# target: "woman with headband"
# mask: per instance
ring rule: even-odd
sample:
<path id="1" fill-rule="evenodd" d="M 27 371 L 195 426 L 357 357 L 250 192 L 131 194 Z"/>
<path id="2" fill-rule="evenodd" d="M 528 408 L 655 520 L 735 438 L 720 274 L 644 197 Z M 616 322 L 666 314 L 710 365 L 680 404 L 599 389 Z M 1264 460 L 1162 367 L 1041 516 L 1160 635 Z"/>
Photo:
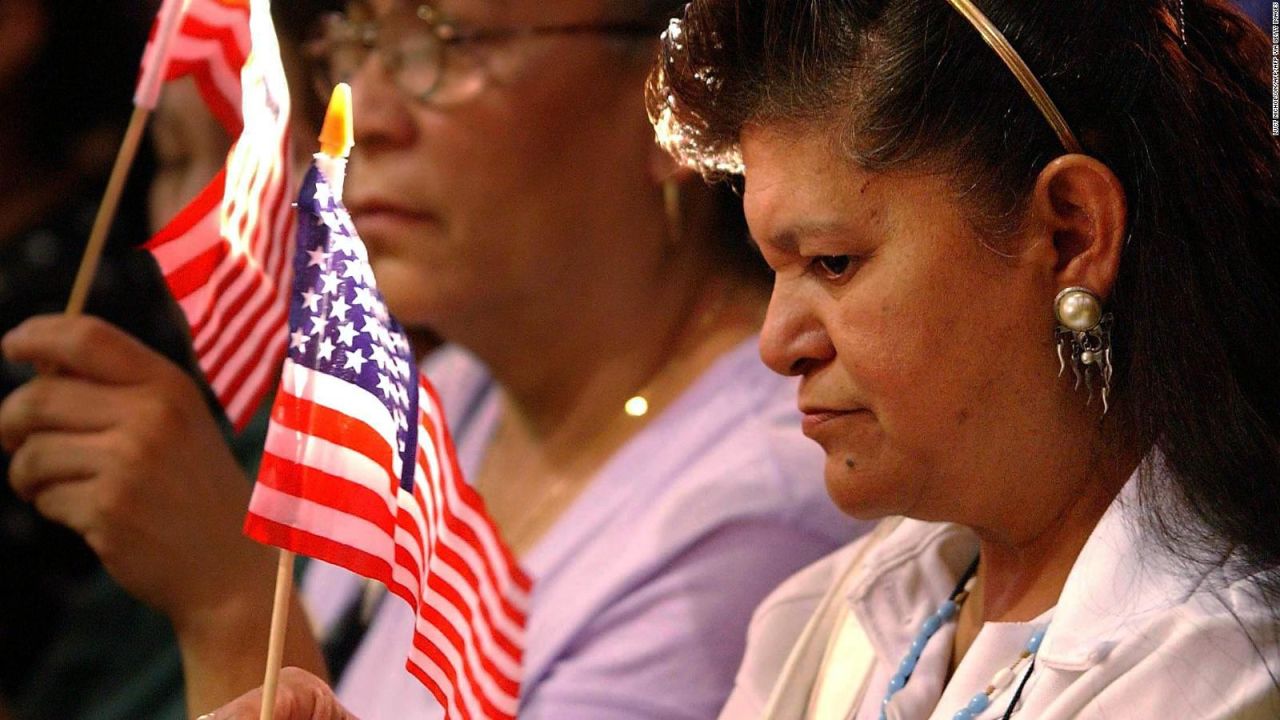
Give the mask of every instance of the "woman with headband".
<path id="1" fill-rule="evenodd" d="M 736 687 L 721 718 L 902 720 L 1280 718 L 1280 640 L 1275 609 L 1280 593 L 1280 252 L 1280 154 L 1270 133 L 1267 40 L 1223 0 L 845 0 L 837 2 L 697 0 L 668 31 L 648 96 L 660 138 L 679 160 L 712 176 L 742 176 L 748 223 L 776 277 L 760 349 L 773 370 L 799 378 L 805 432 L 826 450 L 825 484 L 838 507 L 860 518 L 887 518 L 874 533 L 785 582 L 756 612 Z M 319 681 L 290 672 L 285 703 L 302 711 L 285 717 L 344 717 Z M 216 717 L 250 717 L 248 697 Z"/>
<path id="2" fill-rule="evenodd" d="M 1280 718 L 1280 623 L 1280 243 L 1280 154 L 1271 133 L 1268 46 L 1262 34 L 1223 0 L 948 0 L 869 0 L 821 3 L 699 0 L 667 31 L 661 63 L 650 79 L 650 109 L 661 140 L 677 158 L 714 176 L 742 176 L 749 227 L 777 276 L 760 346 L 767 365 L 799 378 L 805 433 L 825 449 L 827 489 L 840 509 L 862 518 L 889 517 L 876 532 L 790 579 L 757 610 L 726 719 L 1258 718 Z"/>

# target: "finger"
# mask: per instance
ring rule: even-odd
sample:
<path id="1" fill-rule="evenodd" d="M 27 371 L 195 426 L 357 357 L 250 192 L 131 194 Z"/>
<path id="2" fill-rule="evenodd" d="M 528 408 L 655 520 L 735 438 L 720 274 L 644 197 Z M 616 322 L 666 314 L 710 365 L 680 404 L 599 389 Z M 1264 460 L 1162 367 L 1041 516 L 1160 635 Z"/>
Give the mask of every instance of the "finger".
<path id="1" fill-rule="evenodd" d="M 354 716 L 347 712 L 339 703 L 330 687 L 317 677 L 300 669 L 289 667 L 280 672 L 273 716 L 279 720 L 356 720 Z M 253 720 L 259 717 L 263 691 L 259 688 L 244 695 L 207 716 L 213 720 Z"/>
<path id="2" fill-rule="evenodd" d="M 11 362 L 31 363 L 40 368 L 53 367 L 64 373 L 112 384 L 127 384 L 148 376 L 167 364 L 165 359 L 122 330 L 96 317 L 84 316 L 44 315 L 29 319 L 0 339 L 0 348 Z"/>
<path id="3" fill-rule="evenodd" d="M 91 489 L 91 481 L 83 479 L 44 483 L 32 500 L 32 504 L 41 515 L 51 521 L 67 527 L 83 536 L 89 531 L 94 515 L 94 508 L 90 497 Z"/>
<path id="4" fill-rule="evenodd" d="M 257 720 L 261 714 L 261 699 L 262 693 L 261 689 L 255 689 L 243 695 L 213 712 L 200 716 L 195 720 Z M 280 718 L 280 720 L 292 720 L 290 719 Z"/>
<path id="5" fill-rule="evenodd" d="M 278 696 L 276 706 L 278 711 L 283 707 L 290 718 L 309 718 L 313 720 L 355 720 L 340 704 L 336 696 L 328 684 L 316 676 L 299 668 L 287 667 L 281 670 L 280 681 L 282 687 L 288 688 L 288 692 L 282 697 Z"/>
<path id="6" fill-rule="evenodd" d="M 0 444 L 7 452 L 14 452 L 31 434 L 44 431 L 89 432 L 104 430 L 118 422 L 122 406 L 121 389 L 78 378 L 59 376 L 40 376 L 14 391 L 0 405 Z"/>
<path id="7" fill-rule="evenodd" d="M 32 502 L 49 487 L 61 483 L 84 480 L 96 474 L 102 453 L 90 440 L 90 436 L 74 433 L 39 433 L 29 437 L 13 455 L 9 466 L 9 481 L 16 495 L 23 500 Z"/>

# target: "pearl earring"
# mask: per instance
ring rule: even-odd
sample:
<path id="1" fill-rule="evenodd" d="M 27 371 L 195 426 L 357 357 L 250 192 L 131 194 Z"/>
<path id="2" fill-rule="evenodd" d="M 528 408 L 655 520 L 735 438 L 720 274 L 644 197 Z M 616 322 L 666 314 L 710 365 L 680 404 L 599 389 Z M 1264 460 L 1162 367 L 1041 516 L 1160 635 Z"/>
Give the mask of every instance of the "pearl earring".
<path id="1" fill-rule="evenodd" d="M 1089 395 L 1087 403 L 1092 399 L 1093 385 L 1091 368 L 1097 371 L 1101 384 L 1101 395 L 1104 416 L 1109 408 L 1109 397 L 1112 374 L 1111 332 L 1112 314 L 1102 312 L 1101 302 L 1096 294 L 1086 288 L 1073 286 L 1062 289 L 1054 299 L 1054 311 L 1058 324 L 1055 334 L 1061 376 L 1066 370 L 1066 355 L 1070 353 L 1072 369 L 1076 379 L 1075 388 L 1079 389 L 1082 379 L 1086 386 Z"/>

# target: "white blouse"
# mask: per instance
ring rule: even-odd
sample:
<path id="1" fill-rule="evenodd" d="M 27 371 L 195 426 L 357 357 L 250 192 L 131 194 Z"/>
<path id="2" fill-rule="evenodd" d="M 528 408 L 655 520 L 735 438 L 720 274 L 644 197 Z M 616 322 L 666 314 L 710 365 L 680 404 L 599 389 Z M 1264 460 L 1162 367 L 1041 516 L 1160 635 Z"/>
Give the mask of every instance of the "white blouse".
<path id="1" fill-rule="evenodd" d="M 1049 626 L 1013 717 L 1040 720 L 1169 720 L 1187 718 L 1265 720 L 1280 718 L 1280 693 L 1266 666 L 1280 675 L 1280 631 L 1274 616 L 1247 582 L 1215 583 L 1216 575 L 1184 574 L 1138 539 L 1132 512 L 1137 483 L 1131 480 L 1092 533 L 1071 571 L 1056 608 L 1030 623 L 987 623 L 948 682 L 946 676 L 954 634 L 954 621 L 947 623 L 931 638 L 909 681 L 885 709 L 888 720 L 949 720 L 1003 668 L 1013 664 L 1036 628 Z M 758 608 L 748 634 L 748 650 L 720 720 L 878 720 L 889 682 L 925 618 L 937 610 L 977 552 L 977 539 L 963 527 L 897 518 L 885 522 L 872 536 L 850 545 L 789 579 Z M 1021 678 L 1020 674 L 975 720 L 997 720 L 1005 715 Z"/>

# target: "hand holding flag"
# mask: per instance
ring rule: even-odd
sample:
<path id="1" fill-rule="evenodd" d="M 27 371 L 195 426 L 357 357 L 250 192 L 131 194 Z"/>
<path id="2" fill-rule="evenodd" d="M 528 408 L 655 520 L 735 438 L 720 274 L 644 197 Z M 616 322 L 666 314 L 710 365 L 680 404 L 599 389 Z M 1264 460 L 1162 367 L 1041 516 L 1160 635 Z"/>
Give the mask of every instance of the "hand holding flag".
<path id="1" fill-rule="evenodd" d="M 282 354 L 288 255 L 284 247 L 291 221 L 286 180 L 288 100 L 266 0 L 166 0 L 153 32 L 138 89 L 135 112 L 65 317 L 32 319 L 4 340 L 7 357 L 59 371 L 41 376 L 8 397 L 0 411 L 0 436 L 14 457 L 9 480 L 42 514 L 79 532 L 126 589 L 168 615 L 178 633 L 187 670 L 189 707 L 207 709 L 255 682 L 242 671 L 260 661 L 269 607 L 262 607 L 260 572 L 270 573 L 270 556 L 236 531 L 247 500 L 247 487 L 198 389 L 185 374 L 123 332 L 94 318 L 78 317 L 118 194 L 161 80 L 192 75 L 206 102 L 232 134 L 242 133 L 228 167 L 173 224 L 150 244 L 195 330 L 199 359 L 234 422 L 241 425 L 276 370 L 271 358 Z M 290 662 L 324 670 L 306 627 L 299 624 L 290 641 Z M 229 624 L 253 636 L 251 640 L 224 631 Z"/>
<path id="2" fill-rule="evenodd" d="M 213 712 L 200 716 L 195 720 L 254 720 L 264 715 L 264 708 L 270 707 L 274 720 L 357 720 L 342 707 L 332 689 L 318 677 L 297 668 L 292 667 L 281 670 L 274 705 L 264 705 L 265 687 L 251 691 Z"/>

